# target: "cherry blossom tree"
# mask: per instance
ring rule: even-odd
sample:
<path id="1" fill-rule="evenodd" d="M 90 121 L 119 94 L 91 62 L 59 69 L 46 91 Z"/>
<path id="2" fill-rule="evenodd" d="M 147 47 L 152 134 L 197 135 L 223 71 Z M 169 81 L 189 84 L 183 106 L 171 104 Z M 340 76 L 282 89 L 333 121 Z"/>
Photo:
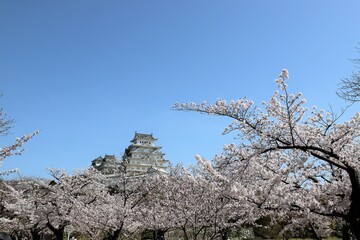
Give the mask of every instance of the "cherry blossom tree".
<path id="1" fill-rule="evenodd" d="M 108 189 L 106 183 L 106 176 L 105 176 L 96 170 L 92 168 L 89 169 L 85 171 L 76 172 L 73 176 L 67 176 L 67 185 L 70 191 L 74 191 L 74 187 L 77 188 L 76 194 L 70 194 L 73 208 L 70 215 L 71 221 L 71 229 L 73 230 L 89 236 L 93 239 L 100 239 L 102 232 L 107 229 L 102 225 L 99 229 L 94 223 L 97 219 L 102 217 L 101 212 L 93 210 L 98 209 L 97 206 L 103 204 L 106 197 L 108 193 Z"/>
<path id="2" fill-rule="evenodd" d="M 276 81 L 279 90 L 275 92 L 268 102 L 263 102 L 261 107 L 254 106 L 254 102 L 245 98 L 234 101 L 217 100 L 213 105 L 206 102 L 199 104 L 191 103 L 175 104 L 174 109 L 182 111 L 192 111 L 231 118 L 233 122 L 225 129 L 224 135 L 235 131 L 242 142 L 238 145 L 232 144 L 224 146 L 224 154 L 215 157 L 211 163 L 199 156 L 197 158 L 201 165 L 220 180 L 227 182 L 239 196 L 245 196 L 247 200 L 268 213 L 274 220 L 287 222 L 288 229 L 293 229 L 297 226 L 311 226 L 319 235 L 324 234 L 331 221 L 341 221 L 344 225 L 344 238 L 349 238 L 351 234 L 360 240 L 360 182 L 359 178 L 360 170 L 359 158 L 360 148 L 359 140 L 360 132 L 360 113 L 357 113 L 347 121 L 340 123 L 339 117 L 333 113 L 319 110 L 315 107 L 309 109 L 304 106 L 306 101 L 301 98 L 301 93 L 295 94 L 288 93 L 288 87 L 286 82 L 288 78 L 288 71 L 284 69 Z"/>
<path id="3" fill-rule="evenodd" d="M 92 199 L 80 198 L 73 202 L 76 209 L 73 219 L 75 223 L 75 229 L 85 231 L 94 238 L 111 239 L 117 239 L 120 237 L 129 237 L 144 230 L 144 226 L 140 224 L 140 220 L 139 215 L 144 207 L 150 193 L 157 191 L 158 183 L 158 179 L 157 174 L 148 174 L 140 176 L 128 176 L 123 172 L 117 172 L 109 176 L 104 175 L 99 172 L 95 172 L 88 178 L 91 191 L 87 190 L 85 194 L 94 198 Z"/>
<path id="4" fill-rule="evenodd" d="M 21 155 L 24 150 L 20 148 L 35 135 L 38 134 L 38 130 L 34 132 L 15 139 L 16 140 L 12 144 L 0 147 L 0 166 L 5 159 L 13 155 Z M 13 191 L 12 187 L 8 186 L 8 184 L 0 179 L 0 196 L 2 201 L 0 201 L 0 228 L 5 229 L 10 229 L 9 226 L 12 221 L 8 218 L 11 218 L 10 214 L 11 213 L 5 210 L 4 202 L 8 199 L 8 193 Z M 4 136 L 8 135 L 13 123 L 14 123 L 14 119 L 11 118 L 4 113 L 3 108 L 0 108 L 0 136 Z M 19 171 L 16 169 L 12 169 L 14 170 L 0 171 L 0 177 L 6 175 Z"/>
<path id="5" fill-rule="evenodd" d="M 136 199 L 139 197 L 135 182 L 128 179 L 122 174 L 113 179 L 107 179 L 107 182 L 103 184 L 103 189 L 107 190 L 101 194 L 97 195 L 97 198 L 94 204 L 88 204 L 81 202 L 78 208 L 81 214 L 79 215 L 81 219 L 78 219 L 78 222 L 81 222 L 86 225 L 89 232 L 97 232 L 102 234 L 104 239 L 118 239 L 124 232 L 129 231 L 130 228 L 135 227 L 130 225 L 137 224 L 131 220 L 134 213 L 133 209 L 136 207 L 137 203 Z"/>
<path id="6" fill-rule="evenodd" d="M 38 211 L 38 207 L 45 192 L 43 190 L 42 185 L 47 185 L 40 179 L 33 179 L 26 179 L 14 180 L 7 183 L 6 197 L 3 201 L 5 207 L 3 208 L 9 213 L 8 216 L 7 221 L 1 221 L 2 227 L 12 232 L 12 234 L 18 235 L 23 235 L 36 240 L 41 238 L 41 234 L 46 228 L 46 223 L 43 219 L 39 217 Z"/>
<path id="7" fill-rule="evenodd" d="M 25 231 L 29 229 L 33 239 L 39 239 L 41 233 L 52 233 L 59 239 L 63 238 L 65 228 L 68 224 L 67 216 L 66 214 L 71 207 L 69 202 L 64 201 L 66 196 L 63 192 L 59 192 L 60 188 L 54 183 L 48 180 L 36 179 L 32 179 L 30 184 L 26 184 L 25 188 L 18 189 L 13 191 L 10 199 L 13 199 L 6 203 L 6 207 L 12 214 L 12 218 L 13 228 L 17 228 L 21 231 Z"/>
<path id="8" fill-rule="evenodd" d="M 252 211 L 251 204 L 243 199 L 233 197 L 228 186 L 219 181 L 213 181 L 207 171 L 194 167 L 187 169 L 181 166 L 177 166 L 172 168 L 169 175 L 164 177 L 162 189 L 164 193 L 156 195 L 158 200 L 155 204 L 155 207 L 145 208 L 146 210 L 151 211 L 157 215 L 152 218 L 152 222 L 156 223 L 163 228 L 174 229 L 178 229 L 182 231 L 184 239 L 190 239 L 194 240 L 198 239 L 217 239 L 220 237 L 223 239 L 228 239 L 227 233 L 229 229 L 234 227 L 245 226 L 253 222 L 259 217 L 255 211 Z M 251 215 L 257 216 L 251 219 Z"/>
<path id="9" fill-rule="evenodd" d="M 345 78 L 341 80 L 340 86 L 337 92 L 338 96 L 350 102 L 359 102 L 360 100 L 360 71 L 356 72 L 354 72 L 349 78 Z M 353 63 L 358 66 L 360 63 L 360 59 L 352 59 Z M 357 48 L 357 49 L 360 54 L 360 48 Z"/>
<path id="10" fill-rule="evenodd" d="M 169 177 L 156 171 L 153 171 L 149 174 L 144 176 L 146 179 L 146 184 L 143 185 L 143 192 L 146 193 L 142 202 L 136 209 L 135 215 L 133 217 L 133 221 L 137 222 L 139 226 L 139 229 L 143 235 L 147 235 L 153 239 L 157 239 L 165 234 L 169 229 L 173 227 L 172 219 L 169 211 L 167 197 L 169 193 L 168 191 L 169 181 Z"/>
<path id="11" fill-rule="evenodd" d="M 78 171 L 71 175 L 66 174 L 64 171 L 55 169 L 56 170 L 50 170 L 51 174 L 55 180 L 49 184 L 49 192 L 46 201 L 48 205 L 47 209 L 42 211 L 42 214 L 46 213 L 46 226 L 58 239 L 62 239 L 67 230 L 79 230 L 80 232 L 84 232 L 82 228 L 84 224 L 79 224 L 79 216 L 81 216 L 81 209 L 79 209 L 79 202 L 87 204 L 91 204 L 95 202 L 98 196 L 100 196 L 106 190 L 101 182 L 102 176 L 93 169 L 91 169 L 84 171 Z"/>
<path id="12" fill-rule="evenodd" d="M 67 175 L 64 171 L 56 169 L 49 170 L 54 180 L 42 179 L 38 179 L 18 180 L 20 187 L 14 186 L 8 196 L 7 201 L 5 201 L 5 207 L 11 214 L 11 221 L 13 232 L 29 232 L 33 239 L 40 239 L 40 234 L 53 234 L 58 239 L 62 239 L 67 231 L 73 230 L 77 230 L 83 226 L 76 221 L 78 214 L 78 202 L 84 202 L 89 204 L 95 201 L 97 195 L 101 195 L 96 191 L 105 191 L 105 188 L 98 181 L 91 181 L 95 172 L 90 170 L 78 172 L 73 175 Z M 80 230 L 84 233 L 88 233 L 87 232 Z"/>
<path id="13" fill-rule="evenodd" d="M 34 135 L 38 134 L 38 130 L 34 132 L 29 134 L 27 134 L 19 138 L 16 138 L 14 143 L 10 145 L 4 146 L 0 149 L 0 166 L 4 159 L 13 155 L 21 155 L 23 151 L 25 150 L 21 149 L 22 145 L 31 139 Z M 3 108 L 0 108 L 0 135 L 3 136 L 8 135 L 9 131 L 11 129 L 13 122 L 14 124 L 14 119 L 11 118 L 4 113 Z M 0 176 L 2 175 L 6 175 L 15 171 L 17 170 L 9 170 L 11 171 L 0 172 Z"/>
<path id="14" fill-rule="evenodd" d="M 39 239 L 41 234 L 52 234 L 58 239 L 63 239 L 66 233 L 74 231 L 88 236 L 92 239 L 117 239 L 121 237 L 130 237 L 140 232 L 145 228 L 140 223 L 139 214 L 142 208 L 146 206 L 147 197 L 151 192 L 155 192 L 158 186 L 158 179 L 157 174 L 149 174 L 139 177 L 128 177 L 122 171 L 109 177 L 96 170 L 92 169 L 84 171 L 78 171 L 71 175 L 67 174 L 63 170 L 54 169 L 49 170 L 54 180 L 32 179 L 19 189 L 9 187 L 9 193 L 4 205 L 11 217 L 6 227 L 13 232 L 23 232 L 35 239 Z"/>

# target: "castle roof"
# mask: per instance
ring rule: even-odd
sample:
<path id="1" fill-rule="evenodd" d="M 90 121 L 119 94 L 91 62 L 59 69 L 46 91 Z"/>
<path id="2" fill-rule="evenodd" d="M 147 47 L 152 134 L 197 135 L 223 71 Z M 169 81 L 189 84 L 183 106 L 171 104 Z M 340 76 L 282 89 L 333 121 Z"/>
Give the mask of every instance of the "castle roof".
<path id="1" fill-rule="evenodd" d="M 151 134 L 147 134 L 139 133 L 135 132 L 135 134 L 133 140 L 131 140 L 131 142 L 135 142 L 137 139 L 150 140 L 156 140 L 158 139 L 154 138 L 152 132 Z"/>
<path id="2" fill-rule="evenodd" d="M 92 163 L 99 161 L 108 162 L 114 162 L 118 161 L 116 157 L 114 156 L 116 155 L 107 155 L 107 154 L 103 157 L 99 156 L 99 157 L 93 160 Z"/>

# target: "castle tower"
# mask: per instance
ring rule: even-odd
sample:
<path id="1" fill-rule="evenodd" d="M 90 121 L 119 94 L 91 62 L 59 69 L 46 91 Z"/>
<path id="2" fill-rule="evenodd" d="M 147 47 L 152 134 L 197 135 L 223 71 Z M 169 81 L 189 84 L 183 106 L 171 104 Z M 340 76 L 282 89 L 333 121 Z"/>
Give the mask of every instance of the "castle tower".
<path id="1" fill-rule="evenodd" d="M 100 171 L 105 174 L 109 175 L 111 174 L 118 173 L 121 168 L 121 162 L 114 156 L 116 155 L 104 155 L 106 156 L 102 157 L 101 156 L 97 158 L 92 161 L 92 166 L 96 169 Z"/>
<path id="2" fill-rule="evenodd" d="M 150 171 L 157 171 L 161 173 L 167 173 L 168 163 L 169 161 L 164 159 L 164 154 L 160 151 L 161 147 L 154 145 L 157 139 L 151 134 L 143 134 L 135 132 L 135 137 L 131 140 L 132 144 L 125 150 L 123 157 L 123 165 L 125 169 L 127 175 L 134 175 L 143 174 Z"/>

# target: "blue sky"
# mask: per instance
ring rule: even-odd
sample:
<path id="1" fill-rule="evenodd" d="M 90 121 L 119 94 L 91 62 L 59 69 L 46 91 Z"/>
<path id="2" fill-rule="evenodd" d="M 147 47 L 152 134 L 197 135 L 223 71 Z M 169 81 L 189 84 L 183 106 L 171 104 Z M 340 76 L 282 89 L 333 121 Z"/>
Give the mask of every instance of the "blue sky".
<path id="1" fill-rule="evenodd" d="M 25 145 L 26 151 L 23 155 L 6 159 L 1 169 L 20 168 L 25 176 L 46 176 L 46 167 L 56 167 L 70 170 L 88 167 L 93 159 L 103 154 L 114 154 L 120 158 L 136 131 L 143 133 L 153 133 L 167 158 L 174 163 L 194 163 L 194 154 L 200 154 L 208 158 L 221 152 L 223 144 L 235 141 L 232 136 L 222 136 L 221 132 L 229 122 L 227 118 L 211 117 L 195 113 L 177 112 L 170 109 L 175 102 L 189 102 L 214 101 L 218 98 L 235 99 L 246 96 L 258 103 L 269 98 L 277 88 L 273 80 L 284 67 L 290 71 L 289 85 L 292 92 L 302 92 L 310 107 L 316 105 L 326 109 L 330 103 L 336 111 L 347 104 L 334 94 L 341 78 L 347 77 L 356 69 L 349 59 L 360 57 L 355 49 L 360 41 L 360 2 L 356 0 L 337 1 L 331 0 L 305 0 L 299 1 L 279 0 L 227 1 L 199 0 L 170 1 L 166 0 L 119 0 L 97 1 L 89 0 L 39 1 L 2 0 L 0 4 L 0 90 L 3 95 L 0 99 L 0 103 L 6 113 L 17 120 L 10 134 L 0 138 L 0 146 L 10 143 L 15 137 L 37 130 L 42 132 Z M 347 117 L 360 110 L 356 104 L 348 112 Z"/>

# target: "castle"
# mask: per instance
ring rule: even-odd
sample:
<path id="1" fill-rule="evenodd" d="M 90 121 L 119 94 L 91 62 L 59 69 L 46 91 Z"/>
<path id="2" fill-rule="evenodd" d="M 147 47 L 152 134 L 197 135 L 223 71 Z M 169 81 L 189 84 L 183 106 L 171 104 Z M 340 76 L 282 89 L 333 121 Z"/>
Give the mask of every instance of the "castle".
<path id="1" fill-rule="evenodd" d="M 129 142 L 133 142 L 125 150 L 121 161 L 114 155 L 106 155 L 103 157 L 98 157 L 92 161 L 92 166 L 103 173 L 110 175 L 122 171 L 128 176 L 132 176 L 144 174 L 150 171 L 156 171 L 160 173 L 167 174 L 169 160 L 165 160 L 164 157 L 165 154 L 160 151 L 161 147 L 154 145 L 157 139 L 151 134 L 144 134 L 135 132 L 134 138 Z"/>

